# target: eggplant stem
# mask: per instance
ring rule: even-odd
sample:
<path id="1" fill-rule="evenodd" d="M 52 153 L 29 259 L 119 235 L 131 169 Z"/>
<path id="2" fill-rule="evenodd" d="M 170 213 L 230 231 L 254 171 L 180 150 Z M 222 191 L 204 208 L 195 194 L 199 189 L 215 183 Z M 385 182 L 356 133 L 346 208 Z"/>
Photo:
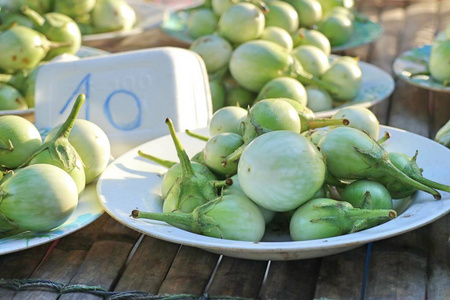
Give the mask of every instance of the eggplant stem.
<path id="1" fill-rule="evenodd" d="M 175 131 L 175 129 L 172 120 L 168 117 L 165 122 L 169 128 L 170 134 L 171 136 L 176 149 L 178 158 L 179 158 L 182 169 L 183 176 L 184 175 L 194 176 L 195 174 L 189 158 L 178 137 Z"/>
<path id="2" fill-rule="evenodd" d="M 45 21 L 45 20 L 39 13 L 34 10 L 30 8 L 26 5 L 22 5 L 20 9 L 22 13 L 28 17 L 36 27 L 41 27 L 44 25 Z"/>
<path id="3" fill-rule="evenodd" d="M 221 164 L 222 164 L 223 167 L 225 167 L 229 161 L 235 161 L 239 160 L 245 148 L 249 143 L 250 142 L 246 142 L 239 147 L 233 152 L 224 159 Z"/>
<path id="4" fill-rule="evenodd" d="M 28 165 L 32 159 L 42 152 L 48 149 L 52 158 L 56 160 L 61 161 L 66 169 L 67 171 L 70 167 L 70 165 L 73 165 L 73 160 L 63 158 L 61 153 L 58 148 L 50 147 L 50 145 L 55 145 L 55 141 L 59 139 L 65 139 L 67 140 L 73 127 L 81 107 L 85 100 L 85 94 L 80 94 L 77 98 L 71 111 L 68 117 L 58 130 L 55 136 L 52 140 L 46 142 L 40 147 L 33 152 L 23 164 L 18 167 L 20 168 Z"/>
<path id="5" fill-rule="evenodd" d="M 384 135 L 379 139 L 378 138 L 377 143 L 381 145 L 382 144 L 388 140 L 391 136 L 389 132 L 385 131 Z"/>
<path id="6" fill-rule="evenodd" d="M 198 139 L 204 141 L 208 141 L 209 139 L 209 137 L 199 134 L 193 132 L 187 129 L 186 128 L 185 132 L 187 135 Z"/>
<path id="7" fill-rule="evenodd" d="M 157 163 L 165 167 L 169 168 L 177 164 L 176 162 L 162 159 L 151 155 L 143 152 L 140 150 L 138 150 L 138 154 L 139 156 L 147 159 Z"/>
<path id="8" fill-rule="evenodd" d="M 433 181 L 422 176 L 419 176 L 415 174 L 409 174 L 410 177 L 420 183 L 435 189 L 447 192 L 450 192 L 450 186 Z"/>
<path id="9" fill-rule="evenodd" d="M 363 152 L 360 148 L 354 147 L 355 151 L 356 151 L 365 157 L 369 159 L 369 162 L 371 162 L 371 166 L 379 165 L 379 167 L 383 166 L 382 170 L 385 174 L 389 175 L 406 184 L 433 195 L 436 200 L 441 199 L 441 194 L 436 190 L 417 181 L 413 179 L 396 167 L 389 161 L 383 160 L 372 156 L 368 153 Z"/>
<path id="10" fill-rule="evenodd" d="M 357 220 L 361 218 L 362 215 L 366 218 L 373 218 L 386 217 L 390 219 L 396 218 L 397 214 L 395 210 L 383 209 L 349 209 L 349 210 L 345 212 L 345 215 L 351 219 Z"/>
<path id="11" fill-rule="evenodd" d="M 60 137 L 62 136 L 66 138 L 68 138 L 69 135 L 74 125 L 75 121 L 83 103 L 84 103 L 85 99 L 86 98 L 84 94 L 80 94 L 77 98 L 71 111 L 67 119 L 66 120 L 59 129 L 55 136 L 55 140 Z"/>
<path id="12" fill-rule="evenodd" d="M 214 188 L 218 189 L 227 186 L 231 186 L 233 184 L 233 180 L 231 178 L 227 178 L 227 179 L 221 181 L 213 180 L 211 182 Z"/>
<path id="13" fill-rule="evenodd" d="M 54 49 L 64 47 L 72 46 L 73 44 L 72 40 L 67 42 L 49 42 L 49 49 Z"/>
<path id="14" fill-rule="evenodd" d="M 309 220 L 314 223 L 325 222 L 346 230 L 346 233 L 351 233 L 372 227 L 376 224 L 384 223 L 385 222 L 396 217 L 397 213 L 393 210 L 385 209 L 376 209 L 354 208 L 342 207 L 342 204 L 338 203 L 337 204 L 315 205 L 314 207 L 328 212 L 331 214 Z M 348 228 L 349 224 L 351 224 L 351 228 Z"/>
<path id="15" fill-rule="evenodd" d="M 350 123 L 348 119 L 342 119 L 324 118 L 315 118 L 307 120 L 307 125 L 308 129 L 312 129 L 319 128 L 336 125 L 343 125 L 347 126 Z"/>
<path id="16" fill-rule="evenodd" d="M 147 212 L 136 209 L 132 211 L 131 216 L 136 219 L 141 218 L 162 221 L 179 228 L 186 228 L 192 232 L 199 233 L 196 229 L 196 227 L 194 224 L 194 218 L 192 213 L 183 213 L 179 212 L 173 213 L 161 213 Z"/>

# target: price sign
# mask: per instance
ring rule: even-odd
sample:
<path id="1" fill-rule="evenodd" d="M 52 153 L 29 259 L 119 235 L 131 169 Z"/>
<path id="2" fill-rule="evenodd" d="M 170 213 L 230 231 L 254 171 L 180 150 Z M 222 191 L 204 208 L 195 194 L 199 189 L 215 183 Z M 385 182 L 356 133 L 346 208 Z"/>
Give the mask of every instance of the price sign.
<path id="1" fill-rule="evenodd" d="M 212 106 L 206 69 L 200 57 L 192 51 L 179 48 L 163 47 L 82 59 L 75 61 L 58 62 L 45 65 L 39 71 L 36 83 L 35 104 L 35 123 L 38 128 L 49 129 L 63 122 L 67 117 L 77 96 L 82 93 L 87 96 L 78 117 L 94 122 L 102 128 L 109 137 L 112 147 L 112 154 L 116 157 L 124 152 L 149 140 L 170 133 L 164 121 L 170 116 L 177 130 L 193 129 L 208 126 L 212 112 Z"/>

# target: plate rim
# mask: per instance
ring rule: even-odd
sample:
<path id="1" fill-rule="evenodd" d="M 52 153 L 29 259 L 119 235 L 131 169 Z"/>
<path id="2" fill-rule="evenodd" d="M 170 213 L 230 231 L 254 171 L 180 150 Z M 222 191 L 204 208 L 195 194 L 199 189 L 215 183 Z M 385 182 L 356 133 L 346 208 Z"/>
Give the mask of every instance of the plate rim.
<path id="1" fill-rule="evenodd" d="M 197 239 L 199 235 L 194 233 L 183 231 L 190 238 L 174 236 L 152 232 L 142 229 L 139 224 L 144 224 L 148 222 L 154 222 L 161 226 L 167 226 L 174 231 L 182 230 L 159 221 L 126 219 L 130 221 L 125 221 L 118 215 L 117 215 L 106 205 L 107 201 L 102 194 L 102 192 L 103 174 L 109 174 L 107 169 L 98 180 L 97 187 L 98 197 L 106 212 L 114 219 L 120 223 L 136 231 L 152 237 L 166 241 L 188 246 L 196 247 L 209 251 L 224 254 L 231 256 L 252 259 L 244 255 L 239 255 L 238 251 L 244 251 L 248 254 L 255 254 L 263 257 L 253 259 L 281 259 L 273 257 L 273 253 L 297 253 L 295 252 L 330 250 L 331 245 L 336 251 L 335 253 L 358 247 L 371 242 L 385 239 L 411 231 L 429 224 L 447 214 L 450 210 L 449 198 L 444 198 L 436 202 L 437 200 L 426 202 L 415 203 L 403 212 L 396 219 L 389 221 L 404 222 L 409 222 L 408 216 L 402 215 L 412 208 L 419 208 L 430 203 L 438 203 L 433 205 L 443 206 L 438 212 L 430 217 L 429 216 L 423 221 L 415 221 L 412 226 L 400 229 L 392 228 L 388 231 L 383 231 L 387 223 L 362 231 L 350 234 L 329 238 L 305 241 L 265 242 L 248 242 L 218 239 L 201 235 L 201 242 Z M 120 164 L 133 152 L 137 154 L 137 150 L 141 148 L 148 143 L 157 143 L 162 139 L 167 139 L 168 135 L 149 141 L 137 147 L 130 150 L 115 160 L 115 163 Z M 429 138 L 401 129 L 389 126 L 381 125 L 380 130 L 390 130 L 390 132 L 397 132 L 432 142 Z M 442 144 L 435 143 L 434 146 L 446 149 Z M 286 257 L 286 260 L 303 258 L 297 256 L 292 258 Z M 368 231 L 370 233 L 374 232 L 376 235 L 367 235 Z M 313 257 L 319 257 L 325 255 L 314 255 Z M 113 163 L 108 168 L 114 167 Z M 256 243 L 259 247 L 254 247 Z M 203 128 L 201 130 L 207 130 Z"/>

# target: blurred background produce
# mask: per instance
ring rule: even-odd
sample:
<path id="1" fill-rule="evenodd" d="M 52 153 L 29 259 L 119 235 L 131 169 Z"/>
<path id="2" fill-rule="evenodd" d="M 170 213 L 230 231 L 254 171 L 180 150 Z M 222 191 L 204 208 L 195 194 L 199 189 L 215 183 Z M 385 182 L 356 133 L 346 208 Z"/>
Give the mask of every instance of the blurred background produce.
<path id="1" fill-rule="evenodd" d="M 332 47 L 342 45 L 351 39 L 355 20 L 365 20 L 362 16 L 353 12 L 353 1 L 320 1 L 316 0 L 276 1 L 210 1 L 200 7 L 188 10 L 187 32 L 194 41 L 189 48 L 199 54 L 204 60 L 209 76 L 214 111 L 224 106 L 237 105 L 246 108 L 261 99 L 284 97 L 293 99 L 317 112 L 331 109 L 355 98 L 360 92 L 362 73 L 356 59 L 338 59 L 330 54 Z"/>
<path id="2" fill-rule="evenodd" d="M 136 14 L 132 7 L 124 0 L 31 0 L 2 0 L 0 6 L 0 110 L 10 110 L 15 111 L 26 110 L 34 107 L 34 92 L 36 76 L 39 66 L 50 62 L 54 60 L 73 59 L 81 47 L 83 35 L 118 31 L 131 30 L 136 22 Z"/>

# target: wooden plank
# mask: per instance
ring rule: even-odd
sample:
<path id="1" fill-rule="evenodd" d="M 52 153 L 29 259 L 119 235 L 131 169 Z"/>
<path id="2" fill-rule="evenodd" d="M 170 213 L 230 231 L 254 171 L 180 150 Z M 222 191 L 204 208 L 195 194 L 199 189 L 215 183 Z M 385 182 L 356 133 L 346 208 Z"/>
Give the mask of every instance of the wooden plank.
<path id="1" fill-rule="evenodd" d="M 130 229 L 110 218 L 102 228 L 97 239 L 89 250 L 83 262 L 68 284 L 81 284 L 91 286 L 100 286 L 108 290 L 113 289 L 127 260 L 129 253 L 138 239 L 139 233 Z M 99 299 L 99 297 L 82 293 L 63 294 L 59 299 L 65 300 L 70 299 Z"/>
<path id="2" fill-rule="evenodd" d="M 428 91 L 420 88 L 414 87 L 402 81 L 397 81 L 396 88 L 393 94 L 393 99 L 388 121 L 388 125 L 406 130 L 424 136 L 428 136 L 429 130 L 428 101 Z"/>
<path id="3" fill-rule="evenodd" d="M 271 261 L 269 271 L 261 292 L 261 299 L 313 299 L 316 287 L 316 283 L 319 273 L 321 258 L 312 259 L 289 261 Z"/>
<path id="4" fill-rule="evenodd" d="M 204 294 L 205 290 L 220 256 L 200 249 L 186 246 L 182 246 L 180 251 L 174 261 L 159 291 L 159 294 L 186 294 L 200 296 Z"/>
<path id="5" fill-rule="evenodd" d="M 404 246 L 400 248 L 392 247 L 392 244 L 386 243 L 376 243 L 377 250 L 372 253 L 371 262 L 371 268 L 369 268 L 369 280 L 366 289 L 365 299 L 406 299 L 404 300 L 426 299 L 427 261 L 426 253 L 417 247 L 409 248 Z M 383 264 L 377 268 L 376 264 Z"/>
<path id="6" fill-rule="evenodd" d="M 45 255 L 51 245 L 52 244 L 46 244 L 29 249 L 1 256 L 0 267 L 0 278 L 9 279 L 21 279 L 28 278 L 33 271 L 39 264 Z M 12 299 L 15 294 L 16 293 L 12 290 L 0 288 L 1 299 Z"/>
<path id="7" fill-rule="evenodd" d="M 362 61 L 370 61 L 373 50 L 373 46 L 376 41 L 375 41 L 370 44 L 355 48 L 344 51 L 343 55 L 347 55 L 357 57 Z M 375 22 L 379 22 L 379 6 L 373 3 L 361 2 L 357 7 L 357 11 L 363 14 L 368 17 L 371 21 Z"/>
<path id="8" fill-rule="evenodd" d="M 448 215 L 434 222 L 430 226 L 430 236 L 429 267 L 429 274 L 427 288 L 427 297 L 430 299 L 450 299 L 450 254 L 448 250 L 449 239 L 448 234 L 450 230 L 450 216 Z M 436 133 L 450 118 L 450 94 L 435 92 L 430 92 L 431 102 L 431 108 L 433 119 L 432 127 L 430 131 L 430 137 L 434 138 Z M 444 30 L 450 23 L 450 1 L 441 1 L 439 11 L 439 25 L 436 32 Z"/>
<path id="9" fill-rule="evenodd" d="M 266 261 L 247 260 L 228 257 L 224 256 L 221 261 L 210 287 L 206 292 L 211 296 L 226 296 L 250 298 L 257 298 L 262 285 L 267 265 Z"/>
<path id="10" fill-rule="evenodd" d="M 405 17 L 405 13 L 404 9 L 397 6 L 390 5 L 384 6 L 380 14 L 380 22 L 383 27 L 383 33 L 379 40 L 374 43 L 373 52 L 370 62 L 371 63 L 381 68 L 389 74 L 392 74 L 392 66 L 393 62 L 398 55 L 398 49 L 399 37 L 401 34 L 402 27 Z M 392 96 L 384 101 L 372 107 L 371 109 L 377 117 L 381 125 L 382 124 L 387 124 L 388 118 L 389 105 L 392 100 Z"/>
<path id="11" fill-rule="evenodd" d="M 101 229 L 110 218 L 107 214 L 103 214 L 100 218 L 95 221 L 84 228 L 61 239 L 56 246 L 50 253 L 46 260 L 42 262 L 42 265 L 31 274 L 30 278 L 37 279 L 44 279 L 60 283 L 67 284 L 76 273 L 84 260 L 88 251 L 96 239 Z M 31 291 L 18 292 L 14 299 L 35 299 L 39 298 L 48 299 L 54 299 L 58 296 L 55 292 L 35 290 Z"/>
<path id="12" fill-rule="evenodd" d="M 115 286 L 115 291 L 121 291 L 138 290 L 144 292 L 155 294 L 157 293 L 167 273 L 171 266 L 173 260 L 176 256 L 179 248 L 179 245 L 167 242 L 146 236 L 143 239 L 127 266 L 116 287 Z"/>
<path id="13" fill-rule="evenodd" d="M 98 241 L 93 245 L 82 264 L 73 278 L 71 279 L 70 284 L 79 284 L 91 286 L 100 286 L 106 289 L 110 289 L 118 276 L 127 258 L 128 254 L 132 247 L 131 243 L 120 241 Z M 60 298 L 64 300 L 71 299 L 100 299 L 100 298 L 92 295 L 80 293 L 63 294 Z"/>
<path id="14" fill-rule="evenodd" d="M 439 23 L 437 32 L 439 32 L 444 31 L 447 26 L 450 25 L 450 1 L 448 0 L 443 0 L 439 2 Z"/>
<path id="15" fill-rule="evenodd" d="M 430 239 L 429 268 L 430 271 L 428 279 L 427 292 L 428 299 L 450 299 L 450 254 L 448 250 L 449 240 L 448 232 L 450 231 L 450 216 L 448 215 L 430 224 Z"/>
<path id="16" fill-rule="evenodd" d="M 428 247 L 427 238 L 429 234 L 429 227 L 424 227 L 405 234 L 374 243 L 370 262 L 369 275 L 365 293 L 366 299 L 424 299 L 426 294 L 427 260 Z M 391 99 L 391 108 L 388 121 L 388 125 L 404 129 L 428 137 L 430 117 L 428 112 L 429 100 L 429 91 L 417 88 L 399 80 L 396 85 L 396 89 Z M 398 47 L 399 53 L 428 43 L 432 40 L 437 23 L 437 2 L 414 2 L 405 9 L 405 21 L 401 31 Z"/>
<path id="17" fill-rule="evenodd" d="M 353 250 L 338 254 L 322 258 L 321 266 L 315 294 L 316 299 L 322 298 L 339 299 L 360 299 L 364 272 L 364 264 L 366 256 L 366 245 Z"/>
<path id="18" fill-rule="evenodd" d="M 411 49 L 411 48 L 428 44 L 433 40 L 438 22 L 438 10 L 439 6 L 437 2 L 433 1 L 426 2 L 420 2 L 409 5 L 406 10 L 405 24 L 400 45 L 400 53 Z"/>
<path id="19" fill-rule="evenodd" d="M 428 136 L 429 132 L 428 97 L 428 91 L 423 89 L 414 87 L 402 81 L 398 81 L 393 97 L 388 121 L 389 125 L 407 130 L 421 135 Z M 418 2 L 407 7 L 406 12 L 404 29 L 402 38 L 400 42 L 399 51 L 402 52 L 429 43 L 433 40 L 435 31 L 437 24 L 437 4 L 433 2 L 426 3 Z"/>
<path id="20" fill-rule="evenodd" d="M 67 283 L 75 273 L 81 265 L 86 254 L 86 250 L 76 250 L 68 252 L 60 249 L 55 248 L 51 253 L 51 256 L 44 262 L 43 266 L 34 272 L 30 278 L 49 280 L 60 283 Z M 31 300 L 36 299 L 57 299 L 59 295 L 55 291 L 34 289 L 34 290 L 18 292 L 14 298 L 22 300 L 27 299 Z"/>

